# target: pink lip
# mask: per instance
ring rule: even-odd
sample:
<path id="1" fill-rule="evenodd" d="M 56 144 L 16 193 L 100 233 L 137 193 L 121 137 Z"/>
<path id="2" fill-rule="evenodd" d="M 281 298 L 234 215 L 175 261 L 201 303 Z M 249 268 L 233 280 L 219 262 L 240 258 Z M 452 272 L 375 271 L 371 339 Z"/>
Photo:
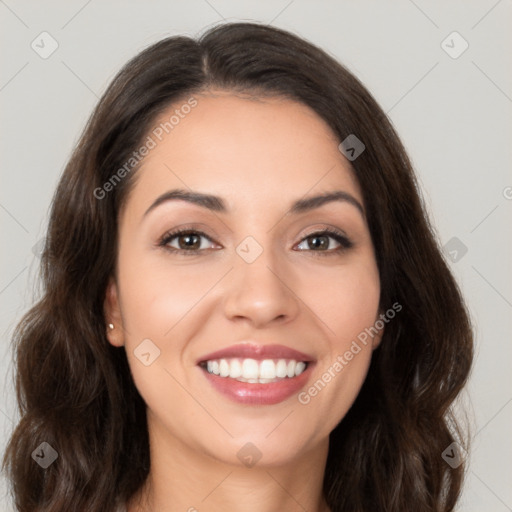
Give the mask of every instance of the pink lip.
<path id="1" fill-rule="evenodd" d="M 233 401 L 244 404 L 253 405 L 270 405 L 279 403 L 300 391 L 304 387 L 310 376 L 316 359 L 312 356 L 291 348 L 281 345 L 261 345 L 251 342 L 244 342 L 210 353 L 198 359 L 197 363 L 205 376 L 215 389 Z M 256 360 L 273 359 L 290 359 L 309 363 L 303 373 L 293 378 L 284 378 L 276 382 L 263 384 L 242 382 L 232 378 L 210 374 L 202 364 L 209 360 L 217 360 L 225 358 L 251 358 Z"/>
<path id="2" fill-rule="evenodd" d="M 210 353 L 197 360 L 196 364 L 210 360 L 226 358 L 251 358 L 256 360 L 271 359 L 293 359 L 298 361 L 311 362 L 315 360 L 312 356 L 282 345 L 258 345 L 254 343 L 247 342 L 237 344 L 221 350 Z"/>
<path id="3" fill-rule="evenodd" d="M 311 374 L 312 368 L 315 363 L 309 363 L 304 372 L 298 376 L 291 378 L 284 378 L 276 382 L 264 384 L 256 383 L 246 383 L 228 377 L 224 378 L 213 374 L 208 373 L 206 369 L 201 368 L 202 372 L 215 389 L 231 400 L 242 404 L 251 405 L 270 405 L 279 403 L 298 393 L 306 384 Z"/>

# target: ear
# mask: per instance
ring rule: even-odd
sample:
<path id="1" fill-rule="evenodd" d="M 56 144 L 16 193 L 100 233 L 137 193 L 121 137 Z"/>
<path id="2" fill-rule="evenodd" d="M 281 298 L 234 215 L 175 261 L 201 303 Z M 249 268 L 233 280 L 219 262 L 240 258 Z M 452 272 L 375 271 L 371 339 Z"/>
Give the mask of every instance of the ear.
<path id="1" fill-rule="evenodd" d="M 372 341 L 372 350 L 375 350 L 381 343 L 385 328 L 385 321 L 382 319 L 387 317 L 384 313 L 380 313 L 375 322 L 373 327 L 379 332 L 373 336 Z"/>
<path id="2" fill-rule="evenodd" d="M 107 286 L 105 295 L 104 306 L 104 310 L 105 322 L 107 330 L 106 334 L 109 342 L 114 346 L 119 347 L 124 346 L 124 332 L 121 311 L 119 305 L 118 288 L 114 278 L 111 277 Z"/>

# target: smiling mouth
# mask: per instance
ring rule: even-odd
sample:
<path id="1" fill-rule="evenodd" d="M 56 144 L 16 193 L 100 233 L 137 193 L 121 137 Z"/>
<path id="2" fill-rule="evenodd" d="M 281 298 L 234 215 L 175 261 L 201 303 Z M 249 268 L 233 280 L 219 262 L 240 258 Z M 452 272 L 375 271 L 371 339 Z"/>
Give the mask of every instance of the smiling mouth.
<path id="1" fill-rule="evenodd" d="M 240 382 L 255 384 L 266 384 L 280 381 L 286 379 L 292 379 L 302 374 L 308 366 L 308 362 L 292 359 L 268 359 L 258 360 L 250 358 L 222 358 L 203 361 L 198 365 L 208 373 L 217 377 L 234 379 Z"/>

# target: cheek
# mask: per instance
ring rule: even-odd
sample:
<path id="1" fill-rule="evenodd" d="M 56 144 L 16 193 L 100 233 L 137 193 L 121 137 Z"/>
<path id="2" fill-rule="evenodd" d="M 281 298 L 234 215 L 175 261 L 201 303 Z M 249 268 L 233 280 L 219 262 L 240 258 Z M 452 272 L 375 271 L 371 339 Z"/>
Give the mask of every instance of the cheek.
<path id="1" fill-rule="evenodd" d="M 192 311 L 205 313 L 204 308 L 195 308 L 201 300 L 217 284 L 224 271 L 220 268 L 214 271 L 211 264 L 198 263 L 190 266 L 185 260 L 182 264 L 171 264 L 163 257 L 145 254 L 138 254 L 134 251 L 120 262 L 119 271 L 123 299 L 122 306 L 125 325 L 128 336 L 127 345 L 134 345 L 146 338 L 157 340 L 167 339 L 173 328 Z M 362 257 L 360 255 L 347 264 L 322 266 L 317 263 L 309 269 L 309 263 L 294 272 L 294 289 L 304 313 L 313 312 L 313 318 L 329 342 L 326 348 L 332 359 L 343 353 L 350 347 L 351 342 L 376 322 L 380 293 L 379 277 L 374 259 L 370 256 Z M 174 351 L 182 348 L 175 345 Z"/>
<path id="2" fill-rule="evenodd" d="M 138 258 L 127 258 L 120 267 L 119 274 L 122 287 L 124 321 L 131 338 L 140 336 L 161 338 L 167 335 L 172 328 L 193 309 L 197 303 L 218 280 L 218 275 L 205 268 L 203 272 L 195 266 L 177 265 L 171 265 L 163 258 L 150 258 L 142 256 Z"/>
<path id="3" fill-rule="evenodd" d="M 331 351 L 338 353 L 345 350 L 347 345 L 368 327 L 374 325 L 378 315 L 378 309 L 380 298 L 380 282 L 377 267 L 373 258 L 367 257 L 356 259 L 350 264 L 329 268 L 319 269 L 315 272 L 304 273 L 304 277 L 301 281 L 301 297 L 304 297 L 304 301 L 317 315 L 319 322 L 323 323 L 331 345 Z"/>
<path id="4" fill-rule="evenodd" d="M 373 351 L 372 346 L 373 337 L 367 333 L 377 320 L 380 295 L 380 285 L 378 271 L 372 258 L 366 260 L 362 259 L 351 265 L 341 266 L 327 273 L 321 272 L 302 281 L 302 292 L 305 302 L 314 311 L 318 318 L 318 325 L 322 325 L 325 336 L 325 357 L 319 360 L 315 372 L 315 377 L 307 388 L 297 398 L 307 411 L 325 419 L 324 430 L 329 433 L 345 415 L 356 398 L 366 377 Z"/>
<path id="5" fill-rule="evenodd" d="M 179 336 L 189 314 L 197 303 L 214 284 L 218 277 L 207 271 L 199 272 L 191 266 L 178 265 L 172 266 L 162 258 L 156 258 L 150 254 L 138 254 L 134 250 L 120 261 L 118 272 L 122 299 L 123 322 L 125 327 L 125 349 L 135 384 L 150 410 L 162 411 L 166 416 L 169 409 L 169 403 L 180 403 L 183 410 L 190 404 L 187 395 L 177 382 L 183 382 L 183 355 L 187 342 L 187 337 Z M 149 364 L 146 366 L 140 356 L 149 352 Z M 169 411 L 168 424 L 174 424 L 173 416 Z M 192 407 L 186 414 L 196 414 L 197 410 Z M 140 350 L 141 343 L 146 343 L 144 351 Z"/>

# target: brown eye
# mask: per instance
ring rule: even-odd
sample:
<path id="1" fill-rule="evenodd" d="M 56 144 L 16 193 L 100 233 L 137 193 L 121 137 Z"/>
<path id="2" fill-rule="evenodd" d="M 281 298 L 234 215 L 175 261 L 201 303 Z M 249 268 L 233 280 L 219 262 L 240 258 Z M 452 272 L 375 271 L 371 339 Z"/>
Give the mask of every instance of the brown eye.
<path id="1" fill-rule="evenodd" d="M 177 237 L 179 248 L 186 250 L 190 249 L 195 250 L 199 249 L 201 245 L 201 236 L 194 234 L 182 234 Z"/>
<path id="2" fill-rule="evenodd" d="M 310 249 L 328 250 L 330 243 L 329 236 L 325 235 L 314 235 L 307 238 L 308 246 Z"/>
<path id="3" fill-rule="evenodd" d="M 332 231 L 323 231 L 321 232 L 313 233 L 302 240 L 301 243 L 297 246 L 298 250 L 307 251 L 329 253 L 338 253 L 353 246 L 352 242 L 347 238 L 344 234 Z"/>
<path id="4" fill-rule="evenodd" d="M 168 233 L 160 240 L 159 245 L 172 252 L 191 253 L 193 254 L 208 249 L 212 249 L 215 244 L 212 241 L 208 236 L 201 232 L 197 231 L 178 231 L 174 232 Z"/>

